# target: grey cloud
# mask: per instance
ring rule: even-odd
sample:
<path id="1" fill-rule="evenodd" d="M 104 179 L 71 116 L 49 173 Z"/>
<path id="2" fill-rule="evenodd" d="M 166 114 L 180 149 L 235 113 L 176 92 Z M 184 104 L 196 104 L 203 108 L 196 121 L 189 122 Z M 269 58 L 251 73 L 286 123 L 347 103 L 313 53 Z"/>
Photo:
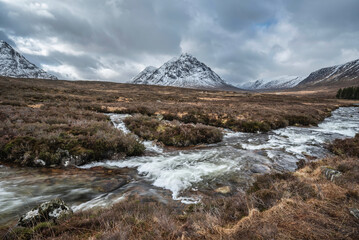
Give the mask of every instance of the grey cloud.
<path id="1" fill-rule="evenodd" d="M 306 75 L 317 68 L 340 63 L 358 58 L 359 20 L 359 2 L 354 0 L 285 1 L 281 0 L 270 1 L 202 0 L 197 1 L 183 0 L 178 1 L 156 0 L 152 1 L 142 0 L 108 0 L 104 1 L 88 0 L 72 1 L 68 0 L 58 1 L 52 0 L 42 1 L 43 5 L 28 5 L 28 1 L 16 0 L 12 3 L 0 1 L 0 37 L 14 45 L 31 50 L 31 46 L 21 46 L 22 41 L 33 40 L 32 44 L 40 43 L 49 49 L 45 55 L 30 51 L 25 55 L 37 64 L 55 66 L 51 70 L 64 69 L 77 72 L 75 74 L 56 72 L 65 78 L 77 76 L 83 79 L 100 79 L 126 82 L 146 65 L 152 65 L 166 57 L 177 56 L 183 51 L 188 51 L 213 68 L 219 71 L 221 76 L 231 83 L 237 83 L 262 77 L 288 74 L 295 75 Z"/>

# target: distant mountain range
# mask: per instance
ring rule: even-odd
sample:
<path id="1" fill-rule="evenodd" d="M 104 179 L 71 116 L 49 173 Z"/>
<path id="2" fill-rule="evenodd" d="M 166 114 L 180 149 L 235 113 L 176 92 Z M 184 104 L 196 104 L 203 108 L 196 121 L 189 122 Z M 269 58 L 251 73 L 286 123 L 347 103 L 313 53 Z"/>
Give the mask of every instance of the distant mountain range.
<path id="1" fill-rule="evenodd" d="M 264 79 L 259 79 L 254 81 L 250 81 L 240 85 L 237 86 L 240 88 L 250 90 L 261 90 L 268 89 L 268 90 L 275 89 L 283 89 L 292 88 L 299 84 L 302 80 L 303 81 L 304 77 L 293 76 L 289 76 L 285 75 L 286 76 L 282 76 Z"/>
<path id="2" fill-rule="evenodd" d="M 247 82 L 236 87 L 226 82 L 208 66 L 198 60 L 194 56 L 185 53 L 176 58 L 171 59 L 158 68 L 150 66 L 145 69 L 132 79 L 130 83 L 139 84 L 169 86 L 189 88 L 229 90 L 238 90 L 242 89 L 253 90 L 268 90 L 311 87 L 316 86 L 344 86 L 359 85 L 359 59 L 339 65 L 320 69 L 311 73 L 308 77 L 288 76 L 282 76 L 269 78 L 265 78 Z M 9 44 L 4 41 L 0 40 L 0 76 L 22 78 L 57 79 L 57 77 L 46 72 L 29 61 L 23 56 L 12 48 Z"/>
<path id="3" fill-rule="evenodd" d="M 12 77 L 17 78 L 31 78 L 46 79 L 50 79 L 57 80 L 57 77 L 51 74 L 47 73 L 43 70 L 39 68 L 34 64 L 30 62 L 23 56 L 12 48 L 9 44 L 1 40 L 0 43 L 0 76 Z"/>
<path id="4" fill-rule="evenodd" d="M 264 90 L 287 89 L 297 87 L 325 86 L 339 85 L 342 86 L 359 85 L 359 59 L 343 64 L 335 66 L 323 68 L 313 72 L 306 78 L 302 77 L 292 76 L 283 76 L 265 79 L 261 79 L 247 82 L 237 86 L 243 89 L 252 90 Z"/>
<path id="5" fill-rule="evenodd" d="M 310 75 L 298 84 L 298 87 L 303 86 L 324 86 L 342 84 L 355 84 L 359 85 L 359 59 L 340 65 L 329 67 L 323 68 L 311 73 Z"/>
<path id="6" fill-rule="evenodd" d="M 217 74 L 210 68 L 203 63 L 199 61 L 191 55 L 186 53 L 181 55 L 177 58 L 174 58 L 163 64 L 161 67 L 157 68 L 151 66 L 146 68 L 135 77 L 132 79 L 131 83 L 138 84 L 154 85 L 169 86 L 189 88 L 216 89 L 237 89 L 237 88 L 227 83 Z"/>

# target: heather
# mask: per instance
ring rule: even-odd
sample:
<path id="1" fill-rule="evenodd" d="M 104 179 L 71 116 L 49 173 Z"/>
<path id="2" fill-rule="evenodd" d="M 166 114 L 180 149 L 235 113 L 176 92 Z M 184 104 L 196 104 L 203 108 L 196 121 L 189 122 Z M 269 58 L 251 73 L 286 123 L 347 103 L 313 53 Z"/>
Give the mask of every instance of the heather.
<path id="1" fill-rule="evenodd" d="M 223 136 L 221 130 L 208 126 L 201 124 L 182 124 L 177 121 L 170 121 L 172 122 L 158 120 L 158 118 L 141 115 L 135 115 L 135 116 L 126 118 L 125 122 L 127 126 L 132 132 L 146 140 L 155 140 L 160 142 L 168 146 L 185 147 L 192 146 L 200 144 L 209 144 L 219 142 L 222 140 Z"/>

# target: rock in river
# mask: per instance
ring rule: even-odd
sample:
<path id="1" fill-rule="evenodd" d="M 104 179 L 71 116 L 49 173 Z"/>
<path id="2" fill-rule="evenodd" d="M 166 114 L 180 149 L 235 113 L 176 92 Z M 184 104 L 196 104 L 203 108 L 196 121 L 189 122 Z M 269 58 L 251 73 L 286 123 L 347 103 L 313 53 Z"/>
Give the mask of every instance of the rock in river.
<path id="1" fill-rule="evenodd" d="M 67 206 L 63 200 L 57 198 L 47 202 L 45 202 L 34 208 L 30 211 L 28 212 L 19 219 L 18 225 L 21 226 L 25 227 L 29 226 L 33 226 L 41 222 L 49 221 L 51 220 L 55 221 L 60 218 L 62 218 L 68 215 L 72 214 L 72 212 L 71 208 Z"/>

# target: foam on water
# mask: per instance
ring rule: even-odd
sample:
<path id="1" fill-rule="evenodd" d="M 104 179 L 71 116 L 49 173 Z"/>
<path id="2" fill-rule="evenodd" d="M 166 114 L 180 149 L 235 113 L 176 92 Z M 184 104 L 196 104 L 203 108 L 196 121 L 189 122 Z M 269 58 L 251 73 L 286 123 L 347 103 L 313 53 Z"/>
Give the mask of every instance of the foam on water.
<path id="1" fill-rule="evenodd" d="M 205 150 L 182 151 L 154 156 L 134 157 L 121 161 L 110 161 L 94 163 L 83 166 L 81 168 L 90 168 L 96 166 L 107 166 L 123 168 L 123 167 L 136 168 L 140 174 L 148 178 L 154 186 L 170 190 L 173 194 L 173 198 L 177 200 L 183 200 L 183 202 L 198 201 L 198 199 L 193 199 L 189 197 L 180 196 L 182 191 L 189 188 L 194 184 L 203 181 L 203 177 L 211 175 L 213 177 L 224 174 L 230 171 L 235 171 L 240 169 L 240 161 L 236 161 L 236 158 L 230 157 L 226 157 L 217 149 L 207 149 Z"/>
<path id="2" fill-rule="evenodd" d="M 108 114 L 108 115 L 110 118 L 115 127 L 116 128 L 120 130 L 126 134 L 131 132 L 127 129 L 127 128 L 123 120 L 132 115 L 124 114 Z"/>
<path id="3" fill-rule="evenodd" d="M 248 174 L 249 169 L 268 171 L 268 169 L 287 170 L 296 170 L 296 162 L 300 159 L 305 159 L 307 154 L 317 157 L 323 157 L 328 154 L 323 145 L 337 138 L 353 137 L 359 130 L 359 117 L 358 108 L 351 108 L 340 108 L 333 112 L 332 116 L 326 119 L 316 127 L 289 127 L 272 131 L 266 134 L 237 133 L 226 129 L 223 143 L 209 145 L 206 149 L 189 150 L 167 153 L 150 141 L 144 141 L 146 148 L 159 154 L 154 156 L 134 157 L 119 161 L 109 161 L 89 164 L 82 167 L 104 166 L 137 168 L 138 172 L 149 180 L 155 186 L 170 190 L 173 194 L 173 198 L 185 202 L 199 201 L 190 197 L 182 196 L 182 192 L 191 188 L 202 181 L 235 172 L 239 174 Z M 125 132 L 129 131 L 120 121 L 129 115 L 112 115 L 111 119 L 116 119 L 118 128 Z"/>

